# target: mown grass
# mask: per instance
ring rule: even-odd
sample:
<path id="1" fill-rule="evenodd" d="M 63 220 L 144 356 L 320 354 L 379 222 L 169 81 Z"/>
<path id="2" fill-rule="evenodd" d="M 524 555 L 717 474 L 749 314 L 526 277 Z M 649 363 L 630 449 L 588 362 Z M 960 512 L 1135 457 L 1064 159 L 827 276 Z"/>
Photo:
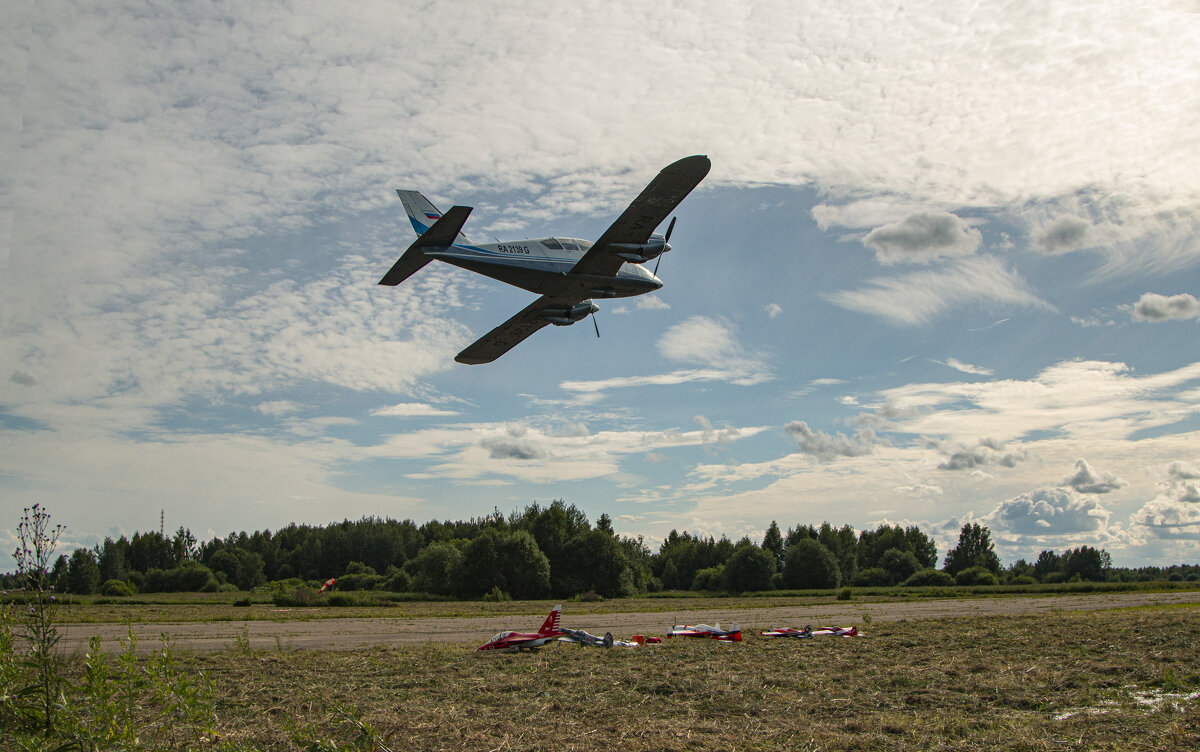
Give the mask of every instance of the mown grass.
<path id="1" fill-rule="evenodd" d="M 903 749 L 1104 750 L 1200 750 L 1200 608 L 1188 608 L 1113 610 L 1032 616 L 914 620 L 861 625 L 867 636 L 857 639 L 772 640 L 749 634 L 743 644 L 674 640 L 654 648 L 601 650 L 562 645 L 525 653 L 479 656 L 470 644 L 442 643 L 355 652 L 254 651 L 240 641 L 227 653 L 175 657 L 176 669 L 211 681 L 215 717 L 204 740 L 155 739 L 157 724 L 142 723 L 144 748 L 250 749 L 533 750 L 899 750 Z M 65 670 L 78 676 L 83 666 L 75 660 Z M 1158 704 L 1138 704 L 1148 695 Z"/>

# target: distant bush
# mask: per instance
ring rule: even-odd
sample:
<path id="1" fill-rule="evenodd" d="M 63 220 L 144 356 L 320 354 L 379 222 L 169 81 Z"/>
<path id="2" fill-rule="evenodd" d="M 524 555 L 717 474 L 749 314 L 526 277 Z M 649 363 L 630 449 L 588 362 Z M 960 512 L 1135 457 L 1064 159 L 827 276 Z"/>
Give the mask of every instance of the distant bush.
<path id="1" fill-rule="evenodd" d="M 510 601 L 513 599 L 507 593 L 499 588 L 499 586 L 493 586 L 493 588 L 482 596 L 482 600 L 485 602 L 503 602 Z"/>
<path id="2" fill-rule="evenodd" d="M 1037 579 L 1029 575 L 1020 575 L 1013 578 L 1011 584 L 1018 585 L 1034 585 L 1038 584 Z"/>
<path id="3" fill-rule="evenodd" d="M 964 586 L 987 585 L 998 585 L 998 578 L 988 569 L 981 566 L 974 566 L 960 571 L 955 577 L 956 584 Z"/>
<path id="4" fill-rule="evenodd" d="M 394 568 L 376 588 L 395 593 L 400 593 L 408 591 L 411 586 L 411 578 L 403 569 Z"/>
<path id="5" fill-rule="evenodd" d="M 955 584 L 955 578 L 945 572 L 932 568 L 924 568 L 914 573 L 903 582 L 904 586 L 912 587 L 935 586 L 950 586 Z"/>
<path id="6" fill-rule="evenodd" d="M 877 587 L 890 585 L 892 581 L 891 574 L 886 570 L 880 567 L 874 567 L 861 570 L 853 577 L 853 585 L 861 587 Z"/>
<path id="7" fill-rule="evenodd" d="M 838 593 L 837 600 L 842 601 L 848 601 L 852 599 L 852 589 L 849 587 L 843 587 Z"/>
<path id="8" fill-rule="evenodd" d="M 577 595 L 573 600 L 580 602 L 601 602 L 605 600 L 604 597 L 592 591 L 588 591 Z"/>
<path id="9" fill-rule="evenodd" d="M 168 570 L 156 569 L 151 569 L 146 573 L 144 582 L 139 590 L 144 593 L 169 592 L 201 592 L 210 580 L 214 579 L 212 571 L 206 566 L 193 562 L 177 568 Z"/>
<path id="10" fill-rule="evenodd" d="M 327 604 L 332 607 L 349 607 L 361 605 L 361 601 L 358 596 L 347 593 L 337 593 L 335 592 L 328 597 Z"/>
<path id="11" fill-rule="evenodd" d="M 721 565 L 698 570 L 695 575 L 691 587 L 692 590 L 718 591 L 722 589 L 724 569 L 722 565 Z"/>
<path id="12" fill-rule="evenodd" d="M 116 579 L 111 579 L 104 582 L 101 586 L 100 591 L 102 595 L 109 596 L 131 596 L 135 594 L 133 587 L 127 581 Z"/>
<path id="13" fill-rule="evenodd" d="M 273 593 L 272 598 L 273 603 L 277 606 L 284 607 L 305 607 L 317 605 L 319 597 L 315 588 L 304 586 L 285 591 L 281 590 Z"/>

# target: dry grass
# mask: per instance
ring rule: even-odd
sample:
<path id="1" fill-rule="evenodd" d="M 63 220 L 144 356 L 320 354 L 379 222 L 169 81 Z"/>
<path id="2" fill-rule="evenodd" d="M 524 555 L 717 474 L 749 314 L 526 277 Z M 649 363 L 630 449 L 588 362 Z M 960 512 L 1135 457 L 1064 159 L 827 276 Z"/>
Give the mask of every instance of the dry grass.
<path id="1" fill-rule="evenodd" d="M 298 739 L 319 735 L 347 742 L 363 735 L 354 718 L 375 729 L 374 738 L 393 750 L 716 750 L 739 749 L 784 750 L 1001 749 L 1024 750 L 1200 750 L 1200 701 L 1192 697 L 1143 706 L 1135 701 L 1141 691 L 1157 698 L 1200 691 L 1200 611 L 1192 607 L 990 619 L 963 618 L 874 624 L 862 639 L 770 640 L 749 635 L 743 645 L 675 640 L 654 648 L 601 650 L 556 645 L 533 653 L 475 656 L 472 645 L 446 644 L 353 653 L 232 653 L 186 658 L 188 668 L 204 670 L 217 683 L 219 727 L 225 741 L 262 749 L 294 749 Z"/>

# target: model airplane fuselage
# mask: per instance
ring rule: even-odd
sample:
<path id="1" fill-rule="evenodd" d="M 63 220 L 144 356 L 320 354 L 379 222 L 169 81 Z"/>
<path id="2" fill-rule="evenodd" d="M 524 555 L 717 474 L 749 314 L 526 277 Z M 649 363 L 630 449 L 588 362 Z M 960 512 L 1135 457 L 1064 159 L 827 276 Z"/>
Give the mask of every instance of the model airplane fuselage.
<path id="1" fill-rule="evenodd" d="M 537 632 L 533 633 L 526 633 L 514 631 L 506 631 L 497 633 L 476 651 L 518 651 L 540 647 L 564 634 L 559 628 L 561 613 L 561 605 L 557 605 L 551 611 Z"/>
<path id="2" fill-rule="evenodd" d="M 688 625 L 674 625 L 667 633 L 667 638 L 678 637 L 689 637 L 713 639 L 726 642 L 742 642 L 742 635 L 739 625 L 735 622 L 726 630 L 721 629 L 720 624 L 712 626 L 706 624 Z"/>
<path id="3" fill-rule="evenodd" d="M 698 155 L 682 159 L 665 167 L 603 235 L 594 243 L 573 238 L 553 237 L 494 243 L 475 243 L 460 232 L 472 208 L 458 205 L 441 214 L 419 191 L 397 191 L 418 237 L 381 280 L 380 285 L 396 286 L 434 259 L 525 289 L 542 297 L 458 354 L 456 361 L 469 364 L 490 363 L 545 325 L 572 325 L 599 310 L 592 299 L 629 297 L 659 290 L 664 282 L 641 265 L 670 250 L 669 240 L 675 220 L 662 235 L 653 232 L 707 174 L 711 165 L 707 157 Z"/>

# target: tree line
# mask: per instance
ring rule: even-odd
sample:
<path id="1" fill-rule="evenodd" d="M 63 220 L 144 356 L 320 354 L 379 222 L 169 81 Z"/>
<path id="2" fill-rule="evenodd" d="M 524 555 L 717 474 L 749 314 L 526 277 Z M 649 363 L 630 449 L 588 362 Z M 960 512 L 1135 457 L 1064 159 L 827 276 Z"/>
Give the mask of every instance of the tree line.
<path id="1" fill-rule="evenodd" d="M 1020 560 L 1004 569 L 985 525 L 964 524 L 956 546 L 946 553 L 939 568 L 935 541 L 916 526 L 880 525 L 872 530 L 799 524 L 784 532 L 774 520 L 761 541 L 699 535 L 672 530 L 654 553 L 643 539 L 617 535 L 605 513 L 593 525 L 579 508 L 559 500 L 544 506 L 534 503 L 507 516 L 498 512 L 464 521 L 416 522 L 372 517 L 320 526 L 291 524 L 277 531 L 238 532 L 202 542 L 182 526 L 170 537 L 161 532 L 133 533 L 58 557 L 49 578 L 60 591 L 82 594 L 128 595 L 138 592 L 249 590 L 272 583 L 301 587 L 336 577 L 339 590 L 379 590 L 464 598 L 497 597 L 526 599 L 594 594 L 608 598 L 665 590 L 752 592 L 779 589 L 826 589 L 847 586 L 1025 584 L 1075 581 L 1200 579 L 1200 566 L 1113 568 L 1107 552 L 1084 546 L 1061 552 L 1043 551 L 1033 564 Z M 5 587 L 14 586 L 12 575 L 3 575 Z"/>

